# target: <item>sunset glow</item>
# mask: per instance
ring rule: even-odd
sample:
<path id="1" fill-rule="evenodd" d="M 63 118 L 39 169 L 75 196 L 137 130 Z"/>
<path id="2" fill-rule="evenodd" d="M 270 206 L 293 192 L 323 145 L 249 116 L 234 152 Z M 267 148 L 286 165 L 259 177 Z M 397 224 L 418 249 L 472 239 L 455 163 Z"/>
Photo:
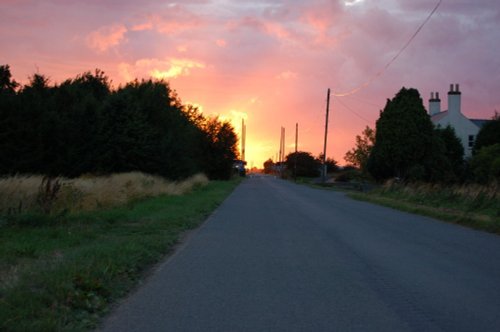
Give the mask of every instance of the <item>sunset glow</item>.
<path id="1" fill-rule="evenodd" d="M 343 155 L 354 145 L 355 137 L 366 125 L 373 126 L 387 99 L 392 97 L 402 86 L 418 88 L 426 106 L 431 91 L 438 91 L 445 96 L 450 83 L 459 83 L 462 91 L 462 112 L 471 118 L 490 118 L 500 107 L 500 46 L 498 42 L 500 30 L 500 3 L 495 0 L 483 0 L 480 5 L 474 2 L 445 1 L 404 52 L 387 68 L 383 68 L 409 39 L 434 7 L 438 1 L 381 0 L 377 1 L 350 0 L 274 1 L 269 0 L 243 1 L 212 0 L 160 1 L 118 1 L 0 0 L 0 64 L 9 64 L 14 78 L 24 84 L 36 72 L 49 76 L 52 83 L 59 83 L 82 72 L 100 68 L 111 78 L 114 88 L 136 78 L 154 78 L 168 80 L 184 102 L 196 105 L 207 115 L 216 115 L 231 122 L 239 134 L 242 118 L 247 126 L 246 153 L 248 166 L 262 167 L 262 163 L 269 158 L 275 159 L 279 148 L 280 128 L 285 126 L 287 153 L 294 150 L 295 123 L 299 123 L 299 149 L 318 155 L 323 147 L 324 121 L 327 88 L 337 95 L 369 83 L 354 94 L 332 98 L 327 155 L 344 164 Z M 447 107 L 446 97 L 442 98 L 443 108 Z"/>

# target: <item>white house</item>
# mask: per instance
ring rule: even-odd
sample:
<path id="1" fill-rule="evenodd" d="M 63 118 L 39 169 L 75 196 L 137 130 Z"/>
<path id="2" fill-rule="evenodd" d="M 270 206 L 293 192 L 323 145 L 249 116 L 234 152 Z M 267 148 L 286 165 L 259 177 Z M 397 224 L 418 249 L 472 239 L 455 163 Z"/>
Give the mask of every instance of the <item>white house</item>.
<path id="1" fill-rule="evenodd" d="M 461 109 L 461 94 L 458 84 L 450 84 L 450 90 L 448 93 L 448 110 L 441 111 L 441 102 L 438 92 L 431 92 L 431 96 L 429 100 L 429 114 L 434 125 L 437 126 L 445 127 L 449 125 L 454 128 L 456 134 L 460 139 L 464 148 L 465 157 L 470 157 L 472 154 L 472 150 L 477 135 L 480 129 L 488 120 L 473 119 L 469 119 L 462 114 Z"/>

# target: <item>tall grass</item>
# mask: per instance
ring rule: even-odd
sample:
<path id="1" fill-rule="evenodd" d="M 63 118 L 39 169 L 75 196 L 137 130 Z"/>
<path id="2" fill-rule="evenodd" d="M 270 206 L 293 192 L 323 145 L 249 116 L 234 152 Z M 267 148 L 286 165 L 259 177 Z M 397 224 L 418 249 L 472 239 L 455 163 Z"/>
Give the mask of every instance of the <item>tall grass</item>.
<path id="1" fill-rule="evenodd" d="M 131 172 L 98 177 L 90 176 L 84 176 L 74 179 L 60 177 L 52 179 L 48 185 L 45 177 L 34 175 L 27 175 L 9 177 L 0 179 L 0 214 L 35 213 L 50 209 L 50 213 L 85 211 L 90 211 L 124 205 L 136 200 L 165 194 L 170 195 L 180 195 L 188 192 L 198 186 L 206 185 L 209 179 L 200 173 L 180 182 L 173 182 L 160 177 L 137 172 Z M 48 203 L 46 197 L 49 193 L 54 195 Z"/>
<path id="2" fill-rule="evenodd" d="M 378 190 L 379 194 L 396 197 L 400 199 L 407 200 L 417 203 L 424 203 L 436 207 L 448 207 L 463 210 L 487 210 L 491 209 L 500 214 L 500 185 L 497 183 L 492 183 L 488 185 L 483 185 L 473 184 L 444 186 L 446 185 L 425 183 L 417 184 L 409 184 L 403 185 L 393 181 L 389 181 Z"/>
<path id="3" fill-rule="evenodd" d="M 500 234 L 500 183 L 494 183 L 486 185 L 471 184 L 444 186 L 446 185 L 425 183 L 417 184 L 403 184 L 390 181 L 381 187 L 366 194 L 351 194 L 351 197 L 366 200 L 396 208 L 427 215 L 449 221 Z"/>

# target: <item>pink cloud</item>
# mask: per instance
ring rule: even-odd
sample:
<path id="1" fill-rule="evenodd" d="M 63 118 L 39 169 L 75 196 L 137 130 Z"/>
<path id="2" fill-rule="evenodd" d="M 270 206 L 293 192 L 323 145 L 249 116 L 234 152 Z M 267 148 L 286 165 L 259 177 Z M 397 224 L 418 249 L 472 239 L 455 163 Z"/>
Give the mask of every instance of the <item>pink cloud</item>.
<path id="1" fill-rule="evenodd" d="M 86 40 L 89 47 L 96 50 L 100 52 L 104 52 L 110 48 L 118 45 L 125 40 L 125 33 L 127 32 L 127 28 L 123 25 L 119 24 L 114 25 L 102 27 L 97 30 L 92 32 L 88 35 Z"/>
<path id="2" fill-rule="evenodd" d="M 293 72 L 288 70 L 283 72 L 282 72 L 274 77 L 277 79 L 284 80 L 296 79 L 298 76 L 299 75 L 295 72 Z"/>
<path id="3" fill-rule="evenodd" d="M 291 36 L 295 34 L 291 31 L 281 24 L 273 22 L 264 22 L 262 25 L 263 30 L 269 35 L 275 37 L 280 40 L 290 40 L 295 39 Z"/>
<path id="4" fill-rule="evenodd" d="M 188 51 L 188 47 L 185 45 L 180 45 L 176 47 L 176 50 L 180 53 L 184 53 Z"/>
<path id="5" fill-rule="evenodd" d="M 203 25 L 204 23 L 203 19 L 189 10 L 184 7 L 186 6 L 175 4 L 170 4 L 166 9 L 147 16 L 147 23 L 157 31 L 164 34 L 175 34 L 183 31 L 197 28 Z"/>
<path id="6" fill-rule="evenodd" d="M 305 39 L 299 32 L 283 23 L 270 20 L 261 19 L 254 17 L 246 16 L 241 19 L 228 22 L 226 26 L 229 31 L 239 31 L 245 29 L 249 29 L 261 33 L 262 35 L 270 37 L 282 43 L 300 43 Z"/>
<path id="7" fill-rule="evenodd" d="M 217 39 L 215 42 L 217 46 L 221 47 L 225 47 L 227 44 L 227 42 L 223 39 Z"/>
<path id="8" fill-rule="evenodd" d="M 144 59 L 140 59 L 131 64 L 132 63 L 121 63 L 118 65 L 120 74 L 125 81 L 130 81 L 136 78 L 172 79 L 181 76 L 188 76 L 193 69 L 202 69 L 206 67 L 204 63 L 193 59 L 181 58 L 167 58 L 165 59 L 149 58 Z"/>
<path id="9" fill-rule="evenodd" d="M 152 30 L 153 28 L 153 23 L 151 22 L 145 22 L 145 23 L 133 25 L 130 29 L 132 31 L 139 31 Z"/>

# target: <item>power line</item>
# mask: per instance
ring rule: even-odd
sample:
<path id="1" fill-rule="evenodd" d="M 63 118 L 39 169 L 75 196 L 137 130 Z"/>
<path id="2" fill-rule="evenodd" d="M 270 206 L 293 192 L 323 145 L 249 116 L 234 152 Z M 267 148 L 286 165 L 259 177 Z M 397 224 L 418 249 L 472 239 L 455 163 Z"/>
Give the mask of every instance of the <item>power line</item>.
<path id="1" fill-rule="evenodd" d="M 342 102 L 341 98 L 336 98 L 336 102 L 337 101 L 345 108 L 349 111 L 351 112 L 360 118 L 368 123 L 372 122 L 371 121 L 367 119 L 354 110 L 348 106 L 343 102 Z"/>
<path id="2" fill-rule="evenodd" d="M 379 71 L 368 80 L 356 88 L 350 91 L 343 93 L 334 94 L 335 97 L 342 97 L 351 95 L 356 93 L 369 85 L 375 80 L 382 75 L 395 60 L 402 54 L 415 38 L 421 30 L 427 23 L 437 10 L 441 4 L 443 0 L 439 0 L 437 4 L 424 21 L 417 29 L 415 32 L 410 38 L 392 59 Z"/>
<path id="3" fill-rule="evenodd" d="M 354 101 L 360 102 L 365 104 L 368 105 L 373 106 L 379 108 L 380 108 L 380 104 L 372 101 L 366 100 L 355 95 L 351 95 L 346 97 L 350 98 Z"/>

